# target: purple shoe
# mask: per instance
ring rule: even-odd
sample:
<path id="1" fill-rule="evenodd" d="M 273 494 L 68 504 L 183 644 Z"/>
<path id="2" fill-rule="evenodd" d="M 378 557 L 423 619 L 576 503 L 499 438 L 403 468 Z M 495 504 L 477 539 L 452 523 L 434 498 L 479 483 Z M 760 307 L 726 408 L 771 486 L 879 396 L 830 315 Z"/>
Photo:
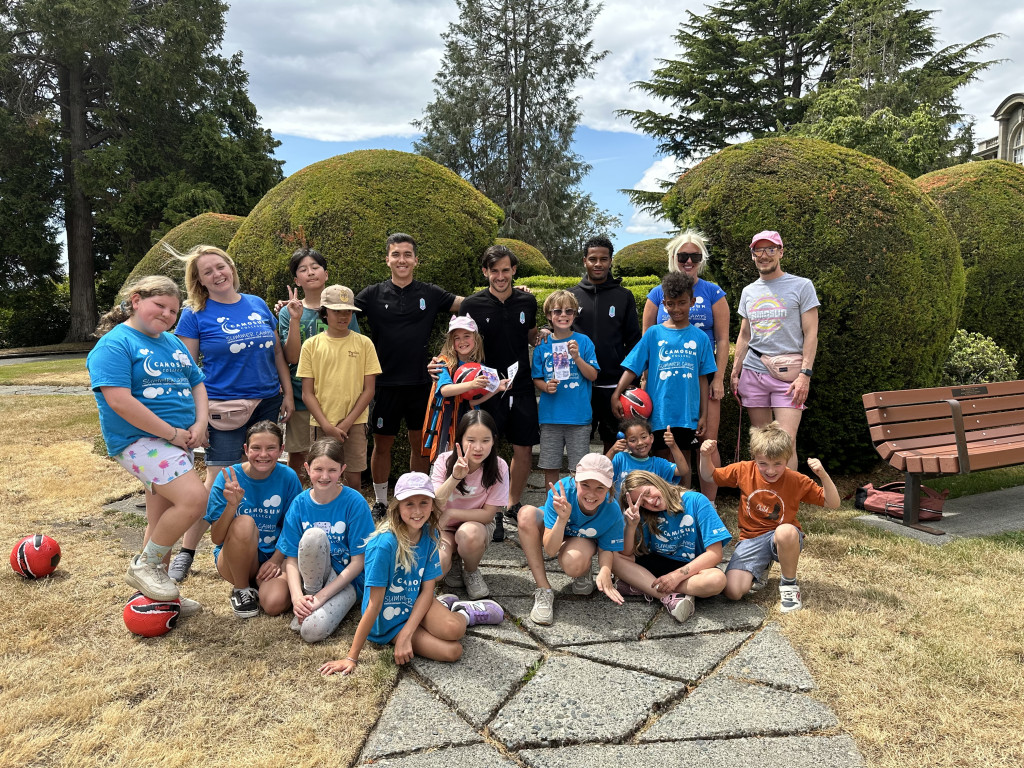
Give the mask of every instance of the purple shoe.
<path id="1" fill-rule="evenodd" d="M 452 610 L 452 606 L 459 601 L 459 597 L 457 595 L 448 593 L 436 596 L 437 600 L 444 605 L 447 609 Z"/>
<path id="2" fill-rule="evenodd" d="M 616 590 L 623 596 L 631 596 L 648 597 L 648 595 L 630 584 L 621 579 L 617 579 L 614 585 Z"/>
<path id="3" fill-rule="evenodd" d="M 475 601 L 459 601 L 453 604 L 451 611 L 466 614 L 468 621 L 468 626 L 500 624 L 503 620 L 504 614 L 503 610 L 499 604 L 492 600 L 479 600 Z"/>

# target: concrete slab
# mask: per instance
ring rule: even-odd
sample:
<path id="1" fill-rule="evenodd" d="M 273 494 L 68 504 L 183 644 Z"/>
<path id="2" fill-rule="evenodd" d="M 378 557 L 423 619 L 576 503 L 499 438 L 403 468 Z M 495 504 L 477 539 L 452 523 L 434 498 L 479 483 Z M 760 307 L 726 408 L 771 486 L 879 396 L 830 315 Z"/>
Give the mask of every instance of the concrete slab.
<path id="1" fill-rule="evenodd" d="M 536 584 L 528 568 L 500 568 L 481 566 L 481 572 L 491 591 L 490 597 L 497 599 L 504 596 L 532 597 Z M 548 579 L 553 589 L 560 591 L 570 586 L 572 580 L 559 569 L 548 573 Z"/>
<path id="2" fill-rule="evenodd" d="M 35 396 L 42 395 L 61 395 L 84 396 L 93 396 L 92 391 L 87 387 L 73 387 L 30 385 L 0 385 L 0 396 L 6 397 L 6 396 L 29 395 Z"/>
<path id="3" fill-rule="evenodd" d="M 821 737 L 746 738 L 715 741 L 698 741 L 635 745 L 592 745 L 546 749 L 532 749 L 521 752 L 518 756 L 533 768 L 630 768 L 634 766 L 685 766 L 689 768 L 731 768 L 737 766 L 785 766 L 789 768 L 863 768 L 864 762 L 851 737 L 842 735 Z"/>
<path id="4" fill-rule="evenodd" d="M 682 625 L 666 612 L 662 611 L 646 634 L 646 639 L 654 639 L 708 632 L 729 631 L 746 631 L 758 629 L 764 621 L 763 609 L 745 600 L 734 602 L 717 595 L 717 597 L 697 600 L 695 613 Z"/>
<path id="5" fill-rule="evenodd" d="M 940 546 L 960 538 L 979 537 L 1024 530 L 1024 516 L 1020 513 L 1024 505 L 1024 486 L 1011 488 L 958 498 L 946 501 L 943 511 L 943 519 L 936 521 L 929 521 L 924 524 L 946 532 L 946 535 L 936 535 L 903 526 L 897 521 L 878 515 L 870 514 L 854 518 L 870 526 L 899 535 L 912 538 L 926 544 Z"/>
<path id="6" fill-rule="evenodd" d="M 751 635 L 747 631 L 696 635 L 655 640 L 632 641 L 571 647 L 570 652 L 578 656 L 659 676 L 689 682 L 694 682 L 706 676 L 727 656 Z"/>
<path id="7" fill-rule="evenodd" d="M 468 628 L 467 634 L 471 636 L 483 637 L 495 641 L 517 645 L 522 647 L 534 649 L 539 647 L 537 641 L 507 616 L 504 622 L 498 625 L 481 625 Z M 503 603 L 506 598 L 499 598 Z"/>
<path id="8" fill-rule="evenodd" d="M 805 695 L 732 680 L 721 675 L 716 675 L 706 681 L 641 735 L 640 742 L 669 741 L 717 737 L 792 735 L 811 732 L 838 725 L 836 717 L 828 707 Z"/>
<path id="9" fill-rule="evenodd" d="M 114 502 L 103 507 L 103 511 L 111 511 L 130 514 L 145 518 L 146 514 L 145 506 L 139 507 L 139 503 L 145 504 L 145 498 L 144 494 L 140 493 Z"/>
<path id="10" fill-rule="evenodd" d="M 488 546 L 481 561 L 481 566 L 495 566 L 526 567 L 526 559 L 521 549 L 507 539 L 502 542 L 492 542 Z"/>
<path id="11" fill-rule="evenodd" d="M 409 677 L 403 677 L 392 694 L 362 752 L 360 760 L 364 762 L 390 755 L 407 753 L 440 746 L 473 744 L 483 741 L 482 737 L 433 695 L 422 688 L 419 683 Z"/>
<path id="12" fill-rule="evenodd" d="M 812 676 L 800 657 L 780 630 L 779 624 L 773 622 L 768 625 L 743 647 L 737 656 L 728 662 L 721 672 L 730 677 L 744 679 L 794 691 L 811 691 L 815 686 Z"/>
<path id="13" fill-rule="evenodd" d="M 374 760 L 371 764 L 376 768 L 478 768 L 485 766 L 496 768 L 514 768 L 518 765 L 491 746 L 482 744 L 473 746 L 440 749 L 402 757 Z"/>
<path id="14" fill-rule="evenodd" d="M 532 666 L 541 660 L 542 652 L 498 643 L 479 637 L 466 637 L 463 642 L 464 652 L 462 657 L 455 665 L 416 657 L 412 663 L 412 668 L 425 679 L 449 704 L 454 706 L 475 728 L 481 728 L 509 697 Z"/>
<path id="15" fill-rule="evenodd" d="M 521 626 L 549 646 L 556 647 L 602 642 L 637 640 L 657 610 L 654 606 L 641 602 L 617 606 L 602 594 L 596 591 L 592 596 L 580 598 L 569 598 L 557 595 L 554 606 L 554 623 L 549 626 L 536 625 L 529 617 L 533 604 L 533 598 L 504 598 L 502 604 L 505 611 L 522 620 Z"/>
<path id="16" fill-rule="evenodd" d="M 551 657 L 544 663 L 536 674 L 495 716 L 490 727 L 491 734 L 512 750 L 535 746 L 566 745 L 575 743 L 623 740 L 644 723 L 651 709 L 683 689 L 682 684 L 573 657 Z"/>

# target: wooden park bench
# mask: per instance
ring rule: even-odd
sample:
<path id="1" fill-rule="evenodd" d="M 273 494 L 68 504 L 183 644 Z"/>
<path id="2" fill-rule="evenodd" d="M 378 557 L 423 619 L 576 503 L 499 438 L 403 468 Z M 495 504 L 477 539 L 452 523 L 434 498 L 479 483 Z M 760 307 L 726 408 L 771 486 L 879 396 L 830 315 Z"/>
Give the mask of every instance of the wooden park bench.
<path id="1" fill-rule="evenodd" d="M 945 532 L 919 524 L 921 475 L 967 474 L 973 470 L 989 469 L 1024 463 L 1024 380 L 989 384 L 868 393 L 862 396 L 873 443 L 881 456 L 895 468 L 906 473 L 902 524 L 936 534 Z"/>

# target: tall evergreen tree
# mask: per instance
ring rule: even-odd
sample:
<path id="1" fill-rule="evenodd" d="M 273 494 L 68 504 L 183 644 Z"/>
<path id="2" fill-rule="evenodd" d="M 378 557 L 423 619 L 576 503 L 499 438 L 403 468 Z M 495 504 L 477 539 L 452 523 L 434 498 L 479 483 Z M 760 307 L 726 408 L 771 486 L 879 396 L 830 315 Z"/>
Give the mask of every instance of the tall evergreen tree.
<path id="1" fill-rule="evenodd" d="M 597 209 L 590 197 L 580 190 L 580 183 L 591 168 L 571 149 L 580 115 L 574 87 L 579 79 L 593 77 L 595 65 L 606 53 L 596 51 L 588 37 L 601 6 L 586 0 L 456 0 L 461 16 L 444 32 L 445 57 L 435 80 L 434 100 L 425 108 L 423 119 L 413 123 L 424 133 L 415 150 L 454 170 L 503 208 L 506 216 L 501 235 L 522 240 L 539 247 L 557 268 L 578 264 L 581 233 L 608 228 L 616 222 Z"/>
<path id="2" fill-rule="evenodd" d="M 96 273 L 116 257 L 137 258 L 148 248 L 152 232 L 174 224 L 176 218 L 212 209 L 244 215 L 281 176 L 280 165 L 271 155 L 277 143 L 259 124 L 258 116 L 246 93 L 247 78 L 238 56 L 228 60 L 216 53 L 223 38 L 226 4 L 217 0 L 0 0 L 0 53 L 7 76 L 0 81 L 5 93 L 0 98 L 24 121 L 42 114 L 54 123 L 59 155 L 60 207 L 67 236 L 72 315 L 68 341 L 88 338 L 96 323 Z"/>

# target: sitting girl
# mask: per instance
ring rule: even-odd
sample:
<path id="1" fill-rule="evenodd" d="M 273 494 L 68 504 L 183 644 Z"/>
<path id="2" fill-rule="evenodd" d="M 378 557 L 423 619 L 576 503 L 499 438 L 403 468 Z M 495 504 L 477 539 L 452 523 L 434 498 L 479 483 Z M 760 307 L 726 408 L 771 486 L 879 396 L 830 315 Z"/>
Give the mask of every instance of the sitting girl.
<path id="1" fill-rule="evenodd" d="M 482 410 L 474 410 L 465 414 L 459 422 L 455 438 L 455 451 L 440 454 L 433 465 L 432 477 L 439 503 L 444 510 L 440 522 L 440 559 L 445 585 L 452 588 L 464 587 L 472 601 L 488 596 L 489 590 L 478 568 L 495 527 L 495 517 L 499 509 L 508 505 L 509 473 L 507 463 L 497 455 L 496 425 L 490 414 Z"/>
<path id="2" fill-rule="evenodd" d="M 501 623 L 504 613 L 495 601 L 457 601 L 451 596 L 435 600 L 433 594 L 436 579 L 441 575 L 438 542 L 438 526 L 442 512 L 436 501 L 433 484 L 426 474 L 413 472 L 402 475 L 396 483 L 394 497 L 384 518 L 366 546 L 366 588 L 362 605 L 363 613 L 346 659 L 328 662 L 319 669 L 322 674 L 349 674 L 355 669 L 360 651 L 367 639 L 380 644 L 394 643 L 394 661 L 401 666 L 417 655 L 434 660 L 454 662 L 460 658 L 463 650 L 460 641 L 469 625 Z"/>
<path id="3" fill-rule="evenodd" d="M 234 586 L 229 602 L 236 618 L 245 619 L 257 616 L 261 607 L 270 615 L 280 615 L 290 606 L 287 582 L 282 571 L 284 556 L 276 547 L 283 519 L 293 499 L 303 491 L 295 470 L 277 462 L 282 451 L 283 432 L 275 422 L 264 420 L 253 425 L 247 432 L 243 449 L 247 461 L 223 469 L 212 485 L 205 519 L 211 524 L 210 535 L 214 545 L 214 561 L 220 575 Z"/>
<path id="4" fill-rule="evenodd" d="M 295 617 L 291 626 L 307 642 L 317 642 L 332 634 L 361 595 L 363 587 L 364 548 L 373 526 L 368 504 L 360 493 L 342 484 L 344 469 L 342 444 L 331 438 L 322 438 L 312 443 L 307 454 L 306 470 L 312 487 L 296 497 L 287 513 L 277 547 L 285 557 L 285 571 Z"/>
<path id="5" fill-rule="evenodd" d="M 715 567 L 722 559 L 723 544 L 732 538 L 710 502 L 702 495 L 670 484 L 660 477 L 646 470 L 637 470 L 628 474 L 622 483 L 620 501 L 625 517 L 625 546 L 623 551 L 615 553 L 612 569 L 621 595 L 642 595 L 660 600 L 676 621 L 683 622 L 693 614 L 695 597 L 709 597 L 721 593 L 726 583 L 725 573 Z"/>

